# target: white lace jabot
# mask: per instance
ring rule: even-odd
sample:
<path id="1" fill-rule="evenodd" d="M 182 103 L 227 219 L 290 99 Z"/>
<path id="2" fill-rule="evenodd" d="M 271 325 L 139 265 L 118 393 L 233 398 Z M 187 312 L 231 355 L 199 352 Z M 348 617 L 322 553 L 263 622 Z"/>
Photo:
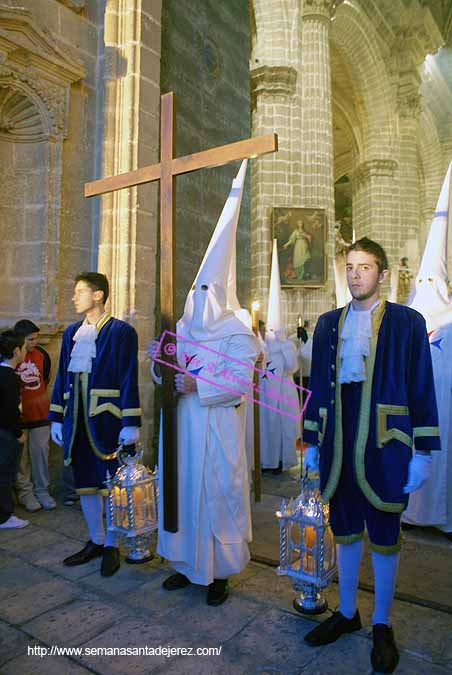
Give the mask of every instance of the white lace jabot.
<path id="1" fill-rule="evenodd" d="M 369 310 L 359 311 L 355 310 L 351 303 L 342 328 L 341 336 L 342 342 L 340 353 L 340 358 L 339 383 L 361 382 L 366 380 L 366 375 L 365 358 L 370 354 L 370 339 L 372 335 L 372 311 L 378 306 L 379 300 Z"/>
<path id="2" fill-rule="evenodd" d="M 85 320 L 76 332 L 73 338 L 75 343 L 71 353 L 70 362 L 68 368 L 69 371 L 77 373 L 90 373 L 92 368 L 92 360 L 96 355 L 96 350 L 97 326 L 94 324 L 90 324 Z"/>

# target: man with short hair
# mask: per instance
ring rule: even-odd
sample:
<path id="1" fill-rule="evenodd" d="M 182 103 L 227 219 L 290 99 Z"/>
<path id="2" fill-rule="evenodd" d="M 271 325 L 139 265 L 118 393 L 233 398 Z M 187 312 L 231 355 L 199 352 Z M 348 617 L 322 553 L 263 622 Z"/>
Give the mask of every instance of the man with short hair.
<path id="1" fill-rule="evenodd" d="M 117 455 L 118 443 L 126 446 L 138 442 L 141 423 L 141 410 L 139 406 L 137 353 L 138 349 L 137 333 L 132 326 L 109 315 L 104 308 L 109 294 L 109 284 L 105 275 L 94 272 L 86 272 L 76 276 L 73 298 L 76 313 L 85 315 L 85 319 L 69 326 L 63 335 L 59 366 L 49 413 L 52 439 L 59 445 L 64 445 L 65 465 L 72 465 L 75 485 L 91 539 L 84 548 L 63 561 L 68 567 L 83 564 L 96 557 L 102 557 L 101 574 L 109 577 L 119 569 L 120 559 L 114 535 L 108 531 L 105 537 L 103 521 L 103 497 L 109 493 L 104 483 L 108 472 L 113 476 L 118 466 Z"/>
<path id="2" fill-rule="evenodd" d="M 312 394 L 308 404 L 304 424 L 304 440 L 310 444 L 305 453 L 305 465 L 312 470 L 320 469 L 322 499 L 330 504 L 330 521 L 337 545 L 340 601 L 339 611 L 307 634 L 304 639 L 311 647 L 335 642 L 342 634 L 360 630 L 361 622 L 357 606 L 357 589 L 365 526 L 371 543 L 375 588 L 375 604 L 373 618 L 373 645 L 371 660 L 374 671 L 392 674 L 399 659 L 390 620 L 401 543 L 400 517 L 408 502 L 408 494 L 420 488 L 430 472 L 430 451 L 440 450 L 437 410 L 430 352 L 425 322 L 419 313 L 408 307 L 380 300 L 380 286 L 387 277 L 388 265 L 385 251 L 376 243 L 364 237 L 350 246 L 346 260 L 347 283 L 353 299 L 347 306 L 324 314 L 319 318 L 314 335 L 310 386 Z"/>
<path id="3" fill-rule="evenodd" d="M 21 400 L 24 435 L 24 445 L 16 481 L 16 490 L 19 503 L 23 505 L 27 511 L 33 512 L 43 508 L 47 510 L 56 508 L 56 502 L 49 494 L 48 490 L 49 482 L 49 425 L 48 416 L 50 403 L 47 388 L 50 378 L 51 361 L 48 354 L 38 343 L 40 329 L 35 323 L 26 319 L 17 322 L 14 327 L 14 331 L 25 338 L 26 357 L 16 370 L 22 382 Z"/>

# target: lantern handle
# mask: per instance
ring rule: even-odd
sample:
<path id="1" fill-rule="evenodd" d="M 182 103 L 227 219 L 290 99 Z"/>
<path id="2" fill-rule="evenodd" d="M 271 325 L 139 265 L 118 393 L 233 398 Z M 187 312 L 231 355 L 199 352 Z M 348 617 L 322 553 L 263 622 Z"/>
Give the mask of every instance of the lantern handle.
<path id="1" fill-rule="evenodd" d="M 125 446 L 122 444 L 118 444 L 117 455 L 120 464 L 125 465 L 127 464 L 127 457 L 135 457 L 138 453 L 136 446 L 136 444 L 132 444 Z"/>

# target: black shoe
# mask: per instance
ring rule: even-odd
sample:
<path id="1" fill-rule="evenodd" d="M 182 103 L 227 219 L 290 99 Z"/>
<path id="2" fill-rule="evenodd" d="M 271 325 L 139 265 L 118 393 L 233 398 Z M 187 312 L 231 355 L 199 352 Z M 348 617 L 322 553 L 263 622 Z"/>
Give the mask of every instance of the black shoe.
<path id="1" fill-rule="evenodd" d="M 399 653 L 395 642 L 392 628 L 384 624 L 377 624 L 373 626 L 373 648 L 371 652 L 371 661 L 373 669 L 378 673 L 393 673 L 399 661 Z"/>
<path id="2" fill-rule="evenodd" d="M 63 564 L 67 566 L 75 566 L 79 565 L 84 564 L 95 558 L 102 556 L 104 549 L 103 545 L 99 545 L 94 543 L 90 540 L 85 546 L 82 550 L 68 557 L 63 560 Z"/>
<path id="3" fill-rule="evenodd" d="M 342 635 L 346 633 L 351 633 L 358 630 L 362 627 L 360 616 L 357 610 L 353 618 L 349 620 L 338 611 L 331 616 L 305 635 L 304 639 L 307 644 L 311 646 L 322 646 L 334 642 Z"/>
<path id="4" fill-rule="evenodd" d="M 105 577 L 109 577 L 113 575 L 117 572 L 120 567 L 120 557 L 118 548 L 111 546 L 103 547 L 103 554 L 101 566 L 101 575 Z"/>
<path id="5" fill-rule="evenodd" d="M 283 470 L 282 462 L 280 462 L 277 468 L 273 469 L 272 472 L 273 475 L 278 475 L 282 474 Z"/>
<path id="6" fill-rule="evenodd" d="M 172 575 L 165 580 L 162 584 L 162 586 L 164 589 L 169 591 L 181 589 L 191 584 L 190 580 L 184 575 L 180 573 L 175 573 L 177 574 Z"/>
<path id="7" fill-rule="evenodd" d="M 402 522 L 401 523 L 401 529 L 404 531 L 408 531 L 416 529 L 417 526 L 413 524 Z"/>
<path id="8" fill-rule="evenodd" d="M 229 594 L 228 585 L 228 579 L 216 579 L 208 586 L 207 599 L 207 604 L 211 606 L 217 606 L 223 603 L 227 599 Z"/>

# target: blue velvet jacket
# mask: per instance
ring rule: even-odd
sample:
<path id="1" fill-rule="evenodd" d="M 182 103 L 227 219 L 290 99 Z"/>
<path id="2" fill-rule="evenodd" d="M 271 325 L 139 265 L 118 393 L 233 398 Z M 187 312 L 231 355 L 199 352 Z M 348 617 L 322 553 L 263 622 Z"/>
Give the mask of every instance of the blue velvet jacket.
<path id="1" fill-rule="evenodd" d="M 74 345 L 73 337 L 80 326 L 81 321 L 71 325 L 64 331 L 57 375 L 51 400 L 49 420 L 63 423 L 63 431 L 65 464 L 71 464 L 71 453 L 78 421 L 80 399 L 82 395 L 86 430 L 93 451 L 100 458 L 105 460 L 115 458 L 119 434 L 123 426 L 141 426 L 141 412 L 139 400 L 137 355 L 138 343 L 136 331 L 132 326 L 118 319 L 106 316 L 97 324 L 96 355 L 92 362 L 92 370 L 90 374 L 68 372 L 71 351 Z"/>
<path id="2" fill-rule="evenodd" d="M 362 491 L 371 504 L 379 510 L 391 512 L 401 512 L 407 504 L 408 496 L 403 493 L 413 446 L 419 450 L 440 450 L 437 408 L 432 371 L 430 348 L 424 319 L 419 313 L 405 306 L 382 301 L 373 314 L 370 353 L 366 360 L 366 381 L 362 384 L 361 406 L 356 412 L 358 420 L 354 451 L 355 476 Z M 303 440 L 309 444 L 319 445 L 320 473 L 322 497 L 325 502 L 329 501 L 335 492 L 340 478 L 343 457 L 341 387 L 338 381 L 341 341 L 340 334 L 349 306 L 323 314 L 319 319 L 313 336 L 313 352 L 310 385 L 312 392 L 305 415 Z"/>

